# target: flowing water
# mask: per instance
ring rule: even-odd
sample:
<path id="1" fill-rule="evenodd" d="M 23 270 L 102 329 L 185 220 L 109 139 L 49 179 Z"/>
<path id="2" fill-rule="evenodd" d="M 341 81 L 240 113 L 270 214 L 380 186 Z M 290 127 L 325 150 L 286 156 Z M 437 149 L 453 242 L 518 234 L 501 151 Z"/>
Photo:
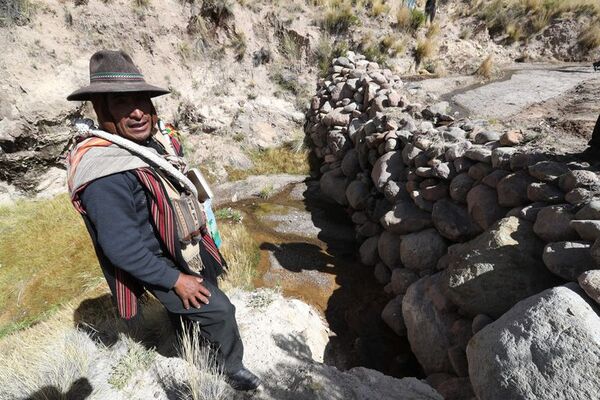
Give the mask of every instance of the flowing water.
<path id="1" fill-rule="evenodd" d="M 360 366 L 376 369 L 386 374 L 399 377 L 419 375 L 418 367 L 410 352 L 406 339 L 398 337 L 383 322 L 380 317 L 382 309 L 391 298 L 384 293 L 382 285 L 376 282 L 373 275 L 373 268 L 362 265 L 359 260 L 357 244 L 354 239 L 353 225 L 344 209 L 338 205 L 329 203 L 318 194 L 316 181 L 308 184 L 292 185 L 270 199 L 255 198 L 220 205 L 241 211 L 244 215 L 243 222 L 260 248 L 260 259 L 257 275 L 254 282 L 256 287 L 280 288 L 285 295 L 298 298 L 316 307 L 328 324 L 332 333 L 324 358 L 326 363 L 342 369 Z"/>

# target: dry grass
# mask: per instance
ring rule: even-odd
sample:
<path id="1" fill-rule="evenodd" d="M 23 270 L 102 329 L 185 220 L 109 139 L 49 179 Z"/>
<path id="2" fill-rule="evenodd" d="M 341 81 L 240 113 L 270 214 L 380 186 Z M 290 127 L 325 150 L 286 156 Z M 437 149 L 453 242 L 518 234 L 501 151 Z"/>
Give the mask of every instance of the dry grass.
<path id="1" fill-rule="evenodd" d="M 104 282 L 89 236 L 81 218 L 71 204 L 68 196 L 62 195 L 50 200 L 38 201 L 23 201 L 11 206 L 0 207 L 0 310 L 0 337 L 10 332 L 27 326 L 41 319 L 67 301 L 97 287 Z"/>
<path id="2" fill-rule="evenodd" d="M 325 9 L 325 14 L 323 19 L 321 22 L 322 26 L 330 32 L 336 34 L 347 32 L 351 26 L 360 24 L 360 20 L 355 14 L 352 6 L 352 2 L 348 0 L 330 0 L 326 2 Z"/>
<path id="3" fill-rule="evenodd" d="M 420 10 L 416 8 L 411 10 L 407 7 L 400 7 L 396 13 L 396 22 L 398 30 L 409 32 L 413 32 L 419 29 L 426 21 L 426 17 L 424 13 Z"/>
<path id="4" fill-rule="evenodd" d="M 378 17 L 378 16 L 387 14 L 390 10 L 390 5 L 386 4 L 384 0 L 372 0 L 370 3 L 370 8 L 369 12 L 370 16 L 374 17 Z"/>
<path id="5" fill-rule="evenodd" d="M 430 57 L 434 54 L 435 49 L 434 42 L 428 38 L 423 39 L 419 39 L 414 50 L 414 56 L 417 66 Z"/>
<path id="6" fill-rule="evenodd" d="M 222 369 L 218 366 L 217 361 L 216 352 L 202 340 L 199 326 L 194 324 L 190 327 L 185 325 L 180 340 L 180 356 L 188 363 L 189 367 L 186 371 L 187 373 L 185 388 L 178 393 L 179 398 L 198 400 L 222 400 L 229 398 L 230 392 L 228 387 L 224 380 L 224 374 Z"/>
<path id="7" fill-rule="evenodd" d="M 248 169 L 240 170 L 241 169 L 226 168 L 230 180 L 241 180 L 252 175 L 264 175 L 281 173 L 294 174 L 300 174 L 304 175 L 309 173 L 308 156 L 308 152 L 303 148 L 299 151 L 295 151 L 294 140 L 280 147 L 251 151 L 249 155 L 253 162 L 253 167 Z"/>
<path id="8" fill-rule="evenodd" d="M 229 223 L 221 223 L 219 227 L 223 242 L 221 250 L 228 264 L 228 273 L 221 277 L 220 287 L 227 292 L 234 288 L 249 290 L 253 288 L 253 281 L 260 256 L 258 247 L 247 229 L 240 223 L 231 222 Z"/>
<path id="9" fill-rule="evenodd" d="M 489 55 L 481 64 L 475 72 L 475 74 L 482 77 L 486 79 L 490 79 L 492 77 L 493 73 L 493 56 Z"/>
<path id="10" fill-rule="evenodd" d="M 600 3 L 596 0 L 477 0 L 471 2 L 471 13 L 486 21 L 492 35 L 507 34 L 507 42 L 521 41 L 544 29 L 555 20 L 570 15 L 574 17 L 585 16 L 594 18 L 600 16 Z"/>
<path id="11" fill-rule="evenodd" d="M 585 52 L 589 52 L 599 47 L 600 47 L 600 19 L 591 24 L 579 37 L 578 42 L 580 46 Z"/>

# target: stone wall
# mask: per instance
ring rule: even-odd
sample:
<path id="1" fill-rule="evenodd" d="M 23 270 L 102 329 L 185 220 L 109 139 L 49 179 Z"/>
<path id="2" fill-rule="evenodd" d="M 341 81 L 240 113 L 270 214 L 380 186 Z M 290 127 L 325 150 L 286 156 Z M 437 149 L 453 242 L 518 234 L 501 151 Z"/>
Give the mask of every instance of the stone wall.
<path id="1" fill-rule="evenodd" d="M 370 267 L 390 299 L 381 316 L 399 336 L 406 336 L 430 383 L 448 399 L 496 398 L 493 392 L 501 386 L 502 398 L 588 398 L 576 375 L 589 368 L 600 355 L 600 334 L 589 327 L 600 323 L 597 306 L 590 298 L 599 301 L 600 223 L 600 201 L 594 200 L 600 186 L 598 174 L 589 164 L 564 156 L 554 156 L 525 149 L 520 131 L 494 132 L 485 121 L 456 120 L 447 113 L 447 102 L 424 106 L 407 102 L 401 78 L 352 52 L 334 60 L 330 76 L 320 81 L 304 126 L 320 164 L 320 190 L 349 211 L 359 240 L 361 262 Z M 513 340 L 496 341 L 492 350 L 485 340 L 510 325 L 531 326 L 519 320 L 531 317 L 522 310 L 524 301 L 535 303 L 552 296 L 571 299 L 577 306 L 559 315 L 537 311 L 536 318 L 547 317 L 545 336 L 566 335 L 575 348 L 595 347 L 589 357 L 575 362 L 564 351 L 547 346 L 545 355 L 534 355 L 535 349 L 524 347 L 512 364 L 502 358 L 515 355 L 514 344 L 539 332 L 509 330 Z M 587 373 L 591 386 L 600 384 L 600 377 Z M 543 375 L 545 388 L 528 384 Z M 563 285 L 579 280 L 587 295 L 577 285 Z M 543 372 L 539 356 L 548 364 Z M 579 328 L 561 330 L 561 324 Z M 560 370 L 551 365 L 564 365 Z"/>

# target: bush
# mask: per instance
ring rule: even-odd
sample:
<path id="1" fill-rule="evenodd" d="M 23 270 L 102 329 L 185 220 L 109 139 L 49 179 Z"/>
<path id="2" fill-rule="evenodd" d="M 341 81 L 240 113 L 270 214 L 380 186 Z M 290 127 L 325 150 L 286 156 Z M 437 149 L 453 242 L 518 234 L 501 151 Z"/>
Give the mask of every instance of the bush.
<path id="1" fill-rule="evenodd" d="M 492 55 L 489 55 L 481 64 L 476 71 L 475 74 L 482 77 L 486 79 L 490 79 L 492 77 L 493 69 L 493 59 Z"/>
<path id="2" fill-rule="evenodd" d="M 594 23 L 590 24 L 586 30 L 579 36 L 578 42 L 580 47 L 587 53 L 599 47 L 600 47 L 600 19 Z"/>
<path id="3" fill-rule="evenodd" d="M 431 39 L 421 39 L 417 41 L 417 44 L 414 51 L 414 56 L 417 66 L 421 64 L 424 60 L 428 58 L 433 54 L 434 50 L 434 45 Z"/>
<path id="4" fill-rule="evenodd" d="M 331 33 L 339 34 L 347 32 L 350 27 L 354 25 L 358 25 L 360 21 L 358 17 L 354 13 L 351 2 L 347 1 L 339 2 L 330 2 L 322 22 L 323 27 Z"/>

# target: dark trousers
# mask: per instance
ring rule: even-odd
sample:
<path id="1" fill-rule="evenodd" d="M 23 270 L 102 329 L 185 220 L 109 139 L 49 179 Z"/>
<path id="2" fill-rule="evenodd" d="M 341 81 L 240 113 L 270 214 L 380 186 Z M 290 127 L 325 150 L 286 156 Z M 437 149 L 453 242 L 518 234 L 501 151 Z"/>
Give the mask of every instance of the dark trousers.
<path id="1" fill-rule="evenodd" d="M 593 131 L 591 140 L 588 143 L 590 147 L 600 150 L 600 114 L 597 120 Z"/>
<path id="2" fill-rule="evenodd" d="M 203 283 L 210 292 L 209 304 L 202 304 L 199 309 L 191 307 L 186 311 L 181 300 L 173 289 L 167 291 L 156 288 L 148 288 L 167 310 L 176 329 L 179 330 L 181 322 L 186 323 L 193 322 L 198 324 L 203 337 L 218 349 L 218 355 L 226 373 L 236 372 L 242 367 L 243 347 L 235 316 L 235 307 L 224 293 L 218 288 L 216 280 L 210 280 L 205 278 Z M 211 268 L 214 261 L 206 251 L 201 248 L 201 257 L 206 268 Z"/>

